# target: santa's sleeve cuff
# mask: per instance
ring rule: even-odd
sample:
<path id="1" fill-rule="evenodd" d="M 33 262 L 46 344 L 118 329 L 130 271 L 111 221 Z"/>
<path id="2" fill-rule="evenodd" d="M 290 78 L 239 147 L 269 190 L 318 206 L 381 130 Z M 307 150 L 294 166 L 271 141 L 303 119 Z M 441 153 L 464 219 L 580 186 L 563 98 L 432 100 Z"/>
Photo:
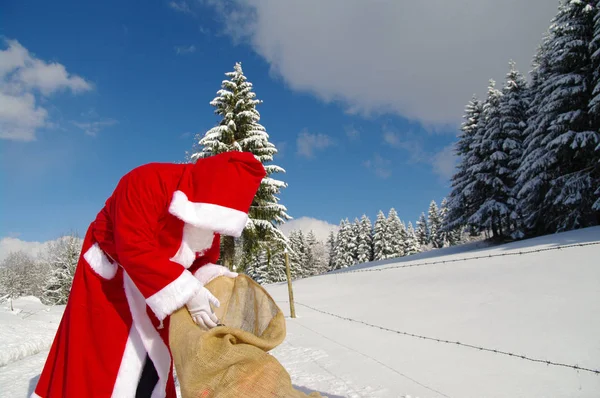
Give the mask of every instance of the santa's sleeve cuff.
<path id="1" fill-rule="evenodd" d="M 195 278 L 200 281 L 203 285 L 207 284 L 217 277 L 222 275 L 229 271 L 226 267 L 217 264 L 209 263 L 202 266 L 197 270 L 194 273 Z"/>
<path id="2" fill-rule="evenodd" d="M 148 305 L 153 311 L 159 320 L 161 321 L 178 309 L 182 307 L 195 295 L 203 288 L 203 284 L 190 272 L 185 269 L 180 276 L 162 289 L 148 298 L 146 301 Z"/>

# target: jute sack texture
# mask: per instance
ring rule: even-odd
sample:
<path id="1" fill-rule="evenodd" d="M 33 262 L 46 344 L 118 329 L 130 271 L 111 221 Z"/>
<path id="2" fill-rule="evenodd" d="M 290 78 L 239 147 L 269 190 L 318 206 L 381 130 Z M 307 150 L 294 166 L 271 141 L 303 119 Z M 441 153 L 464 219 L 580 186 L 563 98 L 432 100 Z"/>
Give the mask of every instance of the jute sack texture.
<path id="1" fill-rule="evenodd" d="M 322 397 L 317 391 L 308 395 L 294 388 L 289 374 L 276 358 L 268 353 L 283 341 L 286 334 L 285 319 L 283 313 L 265 289 L 245 275 L 241 274 L 237 278 L 219 277 L 205 285 L 220 301 L 220 307 L 214 310 L 222 325 L 207 331 L 196 325 L 185 307 L 171 315 L 169 336 L 172 355 L 183 398 L 198 398 L 217 397 L 221 398 L 286 397 L 292 398 L 311 397 Z"/>

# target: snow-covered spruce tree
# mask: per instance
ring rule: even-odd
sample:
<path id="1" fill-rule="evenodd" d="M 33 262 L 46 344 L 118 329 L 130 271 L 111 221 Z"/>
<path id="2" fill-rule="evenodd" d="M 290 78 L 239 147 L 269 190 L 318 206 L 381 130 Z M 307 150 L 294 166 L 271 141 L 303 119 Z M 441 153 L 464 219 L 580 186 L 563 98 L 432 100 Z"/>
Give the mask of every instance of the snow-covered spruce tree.
<path id="1" fill-rule="evenodd" d="M 502 93 L 495 88 L 495 80 L 490 80 L 486 102 L 484 104 L 478 134 L 483 138 L 477 149 L 481 162 L 472 166 L 469 170 L 482 186 L 482 201 L 478 206 L 476 212 L 470 217 L 469 222 L 478 226 L 482 229 L 491 230 L 495 239 L 507 236 L 507 228 L 511 223 L 511 215 L 515 216 L 514 209 L 517 203 L 513 198 L 513 188 L 510 183 L 514 173 L 508 165 L 510 159 L 504 144 L 509 138 L 502 129 L 500 108 Z"/>
<path id="2" fill-rule="evenodd" d="M 387 224 L 386 234 L 384 240 L 384 251 L 385 255 L 384 259 L 395 258 L 400 257 L 404 255 L 404 250 L 402 238 L 402 225 L 395 208 L 391 208 L 388 213 L 386 226 Z"/>
<path id="3" fill-rule="evenodd" d="M 336 236 L 334 231 L 330 231 L 327 241 L 326 245 L 327 249 L 327 258 L 328 260 L 327 265 L 328 265 L 327 269 L 330 270 L 334 269 L 335 252 L 336 244 Z"/>
<path id="4" fill-rule="evenodd" d="M 409 244 L 410 245 L 408 232 L 405 224 L 404 221 L 400 220 L 400 234 L 399 241 L 400 239 L 401 256 L 405 256 L 408 255 L 407 252 Z"/>
<path id="5" fill-rule="evenodd" d="M 469 218 L 475 213 L 475 199 L 478 199 L 479 189 L 480 184 L 475 178 L 474 174 L 470 170 L 471 166 L 480 163 L 480 159 L 475 151 L 478 146 L 475 141 L 483 106 L 479 99 L 474 95 L 465 108 L 464 120 L 461 127 L 461 131 L 456 147 L 456 152 L 460 159 L 456 172 L 451 180 L 452 188 L 448 198 L 448 212 L 447 221 L 443 228 L 448 231 L 466 226 Z M 421 245 L 429 244 L 431 239 L 428 235 L 428 241 L 424 243 L 420 232 L 418 232 Z M 422 218 L 424 221 L 424 214 Z"/>
<path id="6" fill-rule="evenodd" d="M 442 221 L 437 203 L 433 200 L 432 200 L 429 207 L 428 214 L 428 224 L 429 226 L 431 243 L 434 248 L 442 248 L 444 245 L 442 226 Z"/>
<path id="7" fill-rule="evenodd" d="M 549 67 L 547 54 L 550 44 L 549 31 L 544 37 L 533 58 L 533 68 L 530 73 L 531 79 L 529 87 L 527 118 L 527 126 L 524 132 L 522 160 L 517 170 L 517 179 L 515 188 L 517 201 L 517 213 L 520 217 L 519 233 L 526 235 L 534 235 L 542 233 L 543 229 L 541 205 L 550 180 L 542 164 L 537 162 L 544 149 L 541 143 L 543 136 L 542 132 L 547 128 L 549 120 L 540 117 L 539 110 L 544 97 L 542 90 L 542 85 Z"/>
<path id="8" fill-rule="evenodd" d="M 355 248 L 355 244 L 352 239 L 353 232 L 352 231 L 353 227 L 347 218 L 341 222 L 336 243 L 334 265 L 334 269 L 339 269 L 346 268 L 354 264 L 355 262 L 353 255 Z"/>
<path id="9" fill-rule="evenodd" d="M 291 272 L 293 278 L 301 278 L 309 275 L 308 262 L 308 254 L 304 235 L 301 230 L 295 230 L 290 233 L 289 240 L 289 245 L 291 249 L 291 252 L 289 256 Z"/>
<path id="10" fill-rule="evenodd" d="M 429 242 L 429 229 L 426 217 L 424 213 L 421 213 L 419 220 L 417 222 L 417 227 L 415 232 L 418 240 L 419 246 L 426 246 Z"/>
<path id="11" fill-rule="evenodd" d="M 373 249 L 374 251 L 373 256 L 375 261 L 383 260 L 387 258 L 386 241 L 388 233 L 387 220 L 382 210 L 380 210 L 377 215 L 376 221 L 374 226 L 373 241 Z"/>
<path id="12" fill-rule="evenodd" d="M 319 266 L 318 261 L 319 260 L 315 253 L 318 249 L 317 247 L 318 243 L 313 231 L 312 230 L 306 235 L 305 242 L 307 262 L 307 276 L 317 275 Z"/>
<path id="13" fill-rule="evenodd" d="M 534 101 L 535 113 L 529 123 L 532 127 L 526 139 L 526 146 L 520 172 L 519 195 L 523 208 L 534 213 L 525 217 L 526 227 L 529 231 L 538 234 L 569 230 L 598 224 L 598 213 L 593 210 L 597 157 L 595 149 L 600 141 L 599 132 L 592 130 L 588 110 L 593 88 L 593 71 L 589 48 L 593 37 L 595 0 L 574 0 L 562 2 L 541 48 L 542 52 L 537 59 L 537 83 Z"/>
<path id="14" fill-rule="evenodd" d="M 270 247 L 267 250 L 269 265 L 269 278 L 271 283 L 278 282 L 286 281 L 287 276 L 286 275 L 285 256 L 284 252 L 285 248 L 280 247 L 276 247 L 272 251 Z"/>
<path id="15" fill-rule="evenodd" d="M 81 251 L 83 241 L 76 235 L 67 235 L 54 242 L 48 247 L 45 260 L 50 270 L 50 276 L 44 287 L 42 299 L 44 303 L 52 305 L 63 305 L 67 303 L 71 288 L 73 279 Z"/>
<path id="16" fill-rule="evenodd" d="M 499 178 L 510 191 L 507 195 L 507 205 L 510 211 L 506 226 L 512 231 L 513 238 L 522 238 L 523 234 L 519 227 L 518 223 L 516 181 L 518 177 L 517 170 L 521 162 L 523 150 L 524 131 L 527 126 L 528 97 L 529 93 L 526 80 L 516 68 L 516 64 L 510 61 L 510 69 L 503 90 L 503 95 L 500 101 L 500 119 L 502 143 L 502 150 L 508 157 L 507 162 L 498 169 Z"/>
<path id="17" fill-rule="evenodd" d="M 358 238 L 357 259 L 357 264 L 366 263 L 372 261 L 373 257 L 373 248 L 372 225 L 370 219 L 365 215 L 363 214 L 360 221 L 360 225 Z"/>
<path id="18" fill-rule="evenodd" d="M 409 222 L 407 230 L 407 238 L 405 248 L 405 255 L 410 255 L 418 253 L 421 251 L 419 240 L 413 227 L 412 222 Z"/>
<path id="19" fill-rule="evenodd" d="M 271 276 L 269 273 L 269 267 L 266 250 L 261 249 L 256 256 L 254 256 L 250 265 L 247 269 L 246 274 L 255 281 L 260 284 L 264 284 L 272 282 Z"/>
<path id="20" fill-rule="evenodd" d="M 600 3 L 597 3 L 595 10 L 594 21 L 594 31 L 592 40 L 590 44 L 590 50 L 593 72 L 593 82 L 594 88 L 592 94 L 592 98 L 589 105 L 589 113 L 592 125 L 592 130 L 596 131 L 600 131 Z M 596 181 L 594 185 L 598 188 L 595 192 L 596 200 L 593 206 L 593 210 L 600 213 L 600 169 L 600 159 L 598 159 L 600 152 L 600 142 L 596 148 L 596 154 L 598 162 L 596 164 L 596 170 L 594 175 Z"/>
<path id="21" fill-rule="evenodd" d="M 353 243 L 352 248 L 352 252 L 353 264 L 357 263 L 358 253 L 359 242 L 360 232 L 360 222 L 358 218 L 355 218 L 352 224 L 350 239 L 351 242 Z"/>
<path id="22" fill-rule="evenodd" d="M 453 229 L 444 228 L 449 223 L 447 222 L 448 216 L 448 203 L 447 198 L 444 198 L 440 205 L 439 211 L 439 215 L 441 222 L 441 226 L 439 234 L 440 236 L 439 241 L 443 242 L 443 246 L 453 246 L 459 243 L 462 229 L 460 226 L 456 227 Z"/>
<path id="23" fill-rule="evenodd" d="M 198 159 L 230 151 L 244 151 L 253 153 L 264 165 L 267 175 L 263 180 L 249 210 L 250 221 L 243 232 L 245 256 L 250 258 L 258 252 L 262 241 L 286 247 L 287 243 L 286 236 L 276 227 L 291 218 L 287 213 L 286 207 L 279 203 L 278 194 L 287 184 L 272 177 L 274 173 L 285 173 L 284 169 L 271 163 L 277 150 L 269 140 L 269 136 L 260 122 L 260 114 L 256 108 L 262 101 L 257 99 L 251 82 L 249 82 L 243 72 L 241 63 L 236 63 L 233 71 L 225 74 L 229 79 L 223 81 L 217 95 L 209 104 L 215 108 L 215 112 L 222 120 L 202 137 L 198 137 L 197 150 L 188 156 L 190 161 L 194 162 Z M 223 262 L 231 268 L 234 261 L 233 237 L 223 236 Z"/>

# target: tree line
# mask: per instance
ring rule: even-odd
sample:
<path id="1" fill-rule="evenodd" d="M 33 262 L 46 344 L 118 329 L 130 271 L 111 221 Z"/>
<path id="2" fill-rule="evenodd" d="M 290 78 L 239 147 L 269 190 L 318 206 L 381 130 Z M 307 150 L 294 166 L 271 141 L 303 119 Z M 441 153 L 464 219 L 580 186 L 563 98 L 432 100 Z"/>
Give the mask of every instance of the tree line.
<path id="1" fill-rule="evenodd" d="M 0 301 L 7 299 L 11 300 L 23 296 L 34 296 L 40 298 L 43 303 L 49 305 L 59 305 L 66 304 L 70 291 L 75 271 L 81 251 L 82 241 L 76 234 L 64 236 L 50 243 L 37 257 L 21 250 L 11 252 L 0 264 Z"/>
<path id="2" fill-rule="evenodd" d="M 600 221 L 600 10 L 597 0 L 560 1 L 557 13 L 536 52 L 529 81 L 518 71 L 514 62 L 510 62 L 510 68 L 502 88 L 496 88 L 496 81 L 490 80 L 486 97 L 482 102 L 475 95 L 465 108 L 464 120 L 456 149 L 461 161 L 452 180 L 452 190 L 448 197 L 448 220 L 445 229 L 468 228 L 490 232 L 498 239 L 530 237 L 598 225 Z"/>

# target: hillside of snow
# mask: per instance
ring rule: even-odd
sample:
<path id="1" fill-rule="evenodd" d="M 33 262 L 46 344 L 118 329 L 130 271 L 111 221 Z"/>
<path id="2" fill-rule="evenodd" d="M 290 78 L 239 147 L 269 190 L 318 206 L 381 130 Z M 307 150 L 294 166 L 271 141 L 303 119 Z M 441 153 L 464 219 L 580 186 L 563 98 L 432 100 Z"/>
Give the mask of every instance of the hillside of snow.
<path id="1" fill-rule="evenodd" d="M 405 333 L 509 352 L 541 360 L 600 370 L 600 226 L 489 248 L 482 247 L 481 243 L 429 252 L 403 259 L 359 266 L 336 273 L 296 281 L 293 286 L 297 318 L 288 320 L 288 340 L 274 352 L 291 372 L 295 383 L 347 397 L 396 397 L 407 395 L 414 397 L 600 397 L 600 374 L 521 359 L 512 356 L 400 334 Z M 279 284 L 268 288 L 289 315 L 287 285 Z"/>
<path id="2" fill-rule="evenodd" d="M 600 391 L 600 365 L 600 227 L 596 227 L 488 248 L 483 242 L 433 251 L 397 260 L 366 264 L 320 276 L 294 281 L 297 319 L 287 318 L 288 338 L 272 352 L 289 371 L 296 386 L 307 391 L 317 390 L 332 397 L 475 397 L 599 397 Z M 15 312 L 5 302 L 0 308 L 0 398 L 26 397 L 33 390 L 64 307 L 47 308 L 34 298 L 28 297 L 14 301 Z M 266 286 L 289 316 L 288 293 L 286 283 Z"/>

